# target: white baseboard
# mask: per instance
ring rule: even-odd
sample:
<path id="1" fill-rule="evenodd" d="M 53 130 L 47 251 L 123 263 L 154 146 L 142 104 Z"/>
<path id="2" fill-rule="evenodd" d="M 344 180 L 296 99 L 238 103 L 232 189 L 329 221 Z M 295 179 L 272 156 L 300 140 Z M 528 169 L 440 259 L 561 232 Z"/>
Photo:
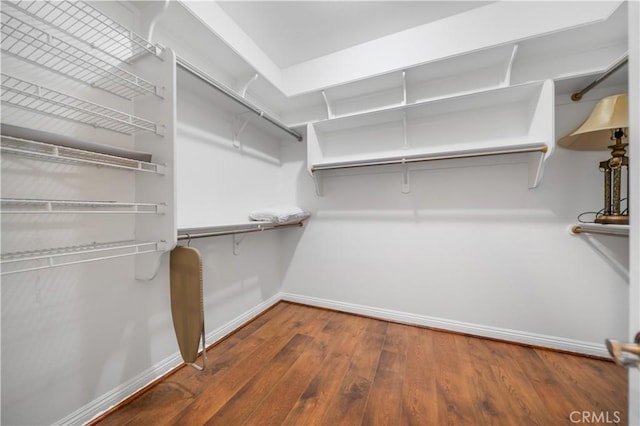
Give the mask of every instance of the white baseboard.
<path id="1" fill-rule="evenodd" d="M 74 425 L 85 424 L 108 410 L 158 379 L 184 364 L 179 351 L 172 355 L 118 387 L 94 400 L 54 424 L 59 425 Z M 270 298 L 218 328 L 207 334 L 205 338 L 207 347 L 225 337 L 262 313 L 281 300 L 279 293 Z"/>
<path id="2" fill-rule="evenodd" d="M 281 300 L 356 314 L 412 325 L 429 327 L 484 337 L 550 348 L 575 353 L 608 358 L 608 353 L 604 344 L 598 344 L 514 330 L 462 322 L 355 304 L 282 292 L 275 295 L 206 335 L 207 347 L 236 330 Z M 115 389 L 98 398 L 55 423 L 56 425 L 85 424 L 135 393 L 183 364 L 181 355 L 177 352 Z"/>
<path id="3" fill-rule="evenodd" d="M 605 345 L 521 331 L 462 322 L 434 317 L 412 314 L 403 312 L 355 304 L 289 293 L 280 293 L 281 300 L 346 312 L 407 324 L 429 327 L 443 330 L 459 332 L 472 335 L 543 347 L 580 354 L 609 358 Z"/>

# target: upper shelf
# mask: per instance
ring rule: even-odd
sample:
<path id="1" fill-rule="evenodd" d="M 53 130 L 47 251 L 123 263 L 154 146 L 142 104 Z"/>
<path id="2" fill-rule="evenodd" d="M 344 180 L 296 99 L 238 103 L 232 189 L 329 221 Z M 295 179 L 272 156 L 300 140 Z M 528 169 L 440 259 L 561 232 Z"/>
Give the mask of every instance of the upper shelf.
<path id="1" fill-rule="evenodd" d="M 0 146 L 2 154 L 8 154 L 24 156 L 41 160 L 56 161 L 61 162 L 83 164 L 114 168 L 135 171 L 163 174 L 165 170 L 164 165 L 101 153 L 28 140 L 1 135 Z"/>
<path id="2" fill-rule="evenodd" d="M 54 90 L 2 73 L 1 77 L 2 95 L 1 99 L 3 104 L 11 105 L 20 108 L 55 117 L 82 123 L 90 126 L 102 128 L 129 135 L 140 132 L 150 132 L 162 135 L 162 127 L 148 120 L 107 107 L 103 106 Z"/>
<path id="3" fill-rule="evenodd" d="M 124 26 L 95 9 L 89 3 L 82 1 L 57 1 L 53 2 L 8 0 L 3 2 L 3 9 L 7 7 L 25 21 L 31 21 L 32 25 L 39 27 L 43 24 L 59 38 L 90 51 L 99 51 L 111 64 L 132 63 L 142 56 L 150 55 L 159 56 L 162 50 L 159 46 L 153 45 Z"/>
<path id="4" fill-rule="evenodd" d="M 450 160 L 511 154 L 519 154 L 530 167 L 530 187 L 536 187 L 540 181 L 544 162 L 553 151 L 555 144 L 553 132 L 554 114 L 554 89 L 552 80 L 548 80 L 466 94 L 389 108 L 385 110 L 369 112 L 331 119 L 309 124 L 307 131 L 308 149 L 308 169 L 311 174 L 321 170 L 391 164 L 402 164 L 440 160 Z"/>
<path id="5" fill-rule="evenodd" d="M 110 63 L 98 56 L 91 53 L 91 49 L 81 48 L 75 46 L 51 35 L 39 28 L 13 15 L 11 6 L 2 11 L 2 52 L 56 72 L 94 87 L 98 88 L 127 99 L 132 99 L 138 96 L 149 94 L 159 95 L 157 88 L 154 84 Z"/>

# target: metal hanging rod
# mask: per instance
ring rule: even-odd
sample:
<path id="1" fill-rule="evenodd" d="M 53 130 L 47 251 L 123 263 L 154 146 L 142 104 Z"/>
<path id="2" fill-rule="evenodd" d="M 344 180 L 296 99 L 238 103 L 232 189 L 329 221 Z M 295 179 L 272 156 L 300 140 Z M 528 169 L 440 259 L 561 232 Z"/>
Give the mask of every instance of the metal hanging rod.
<path id="1" fill-rule="evenodd" d="M 216 80 L 193 65 L 189 63 L 181 57 L 177 57 L 176 62 L 179 67 L 197 77 L 201 80 L 219 91 L 231 99 L 242 105 L 249 110 L 268 122 L 300 141 L 304 140 L 301 134 L 285 125 L 275 118 L 271 117 L 269 114 L 248 102 L 245 98 L 237 94 L 232 90 Z"/>
<path id="2" fill-rule="evenodd" d="M 543 153 L 547 152 L 548 148 L 544 143 L 534 145 L 506 147 L 504 148 L 496 148 L 471 150 L 463 151 L 454 151 L 443 153 L 398 157 L 393 157 L 383 158 L 361 161 L 348 161 L 331 163 L 317 164 L 312 165 L 311 170 L 313 172 L 323 170 L 339 169 L 397 164 L 404 164 L 429 161 L 479 157 L 495 155 L 513 154 L 539 152 Z"/>
<path id="3" fill-rule="evenodd" d="M 628 63 L 628 53 L 620 60 L 606 71 L 599 77 L 593 81 L 583 89 L 571 95 L 571 100 L 576 101 L 580 101 L 584 95 L 610 76 L 623 66 Z"/>
<path id="4" fill-rule="evenodd" d="M 582 223 L 584 224 L 574 225 L 571 229 L 571 233 L 576 234 L 586 233 L 587 234 L 595 234 L 612 235 L 629 236 L 629 225 L 619 225 L 605 224 L 607 225 L 598 224 Z"/>
<path id="5" fill-rule="evenodd" d="M 234 226 L 233 225 L 216 227 L 195 228 L 178 230 L 177 240 L 189 240 L 199 238 L 239 234 L 292 227 L 302 227 L 304 223 L 300 222 L 300 223 L 280 225 L 273 223 L 246 224 Z M 253 226 L 249 228 L 242 226 Z"/>

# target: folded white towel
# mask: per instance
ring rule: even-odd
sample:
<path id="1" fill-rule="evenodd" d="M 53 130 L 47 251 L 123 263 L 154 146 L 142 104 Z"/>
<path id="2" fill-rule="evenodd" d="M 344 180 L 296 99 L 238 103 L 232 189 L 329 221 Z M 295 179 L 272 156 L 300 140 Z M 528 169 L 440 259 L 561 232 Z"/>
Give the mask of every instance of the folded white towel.
<path id="1" fill-rule="evenodd" d="M 296 206 L 280 205 L 279 206 L 275 206 L 258 209 L 250 212 L 249 217 L 251 220 L 260 221 L 266 221 L 276 223 L 282 225 L 299 223 L 311 216 L 310 212 L 305 211 Z"/>

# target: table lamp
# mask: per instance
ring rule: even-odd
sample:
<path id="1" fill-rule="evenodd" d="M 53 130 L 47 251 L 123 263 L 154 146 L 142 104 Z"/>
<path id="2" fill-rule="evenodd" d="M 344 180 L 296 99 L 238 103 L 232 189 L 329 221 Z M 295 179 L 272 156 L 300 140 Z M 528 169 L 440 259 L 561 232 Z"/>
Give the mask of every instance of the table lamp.
<path id="1" fill-rule="evenodd" d="M 579 150 L 611 150 L 611 158 L 599 163 L 599 168 L 604 174 L 604 209 L 596 217 L 595 222 L 603 224 L 629 224 L 628 209 L 621 210 L 621 202 L 626 199 L 628 205 L 629 184 L 628 159 L 626 152 L 628 137 L 628 98 L 626 94 L 620 94 L 600 99 L 585 122 L 573 132 L 558 141 L 558 145 L 568 149 Z M 626 188 L 621 184 L 626 180 Z M 622 193 L 626 190 L 626 196 Z"/>

